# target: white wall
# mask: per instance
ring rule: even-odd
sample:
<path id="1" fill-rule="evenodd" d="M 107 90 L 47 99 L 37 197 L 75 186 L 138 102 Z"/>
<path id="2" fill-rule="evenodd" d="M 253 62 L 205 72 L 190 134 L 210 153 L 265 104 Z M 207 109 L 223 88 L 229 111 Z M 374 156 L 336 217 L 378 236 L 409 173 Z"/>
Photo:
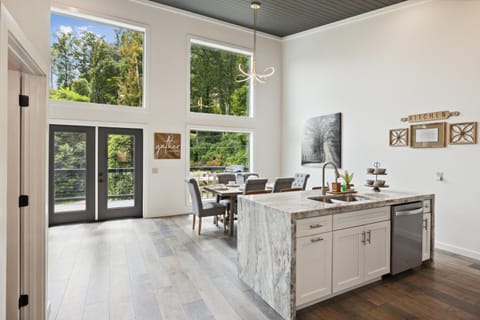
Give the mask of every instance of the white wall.
<path id="1" fill-rule="evenodd" d="M 186 205 L 186 187 L 183 179 L 188 173 L 187 135 L 189 127 L 209 126 L 222 127 L 229 126 L 254 132 L 253 150 L 254 156 L 253 169 L 270 178 L 277 176 L 281 170 L 278 160 L 280 153 L 279 137 L 280 133 L 281 87 L 281 44 L 276 38 L 258 37 L 258 60 L 260 69 L 268 64 L 276 67 L 277 73 L 266 84 L 255 86 L 254 119 L 240 119 L 233 117 L 226 119 L 209 119 L 199 116 L 189 116 L 187 112 L 188 65 L 189 55 L 187 44 L 189 35 L 196 36 L 250 49 L 253 36 L 250 31 L 214 22 L 204 18 L 200 19 L 189 16 L 126 0 L 63 0 L 53 2 L 52 6 L 66 9 L 70 7 L 97 16 L 147 26 L 147 84 L 146 111 L 120 112 L 89 107 L 78 108 L 51 106 L 49 110 L 49 118 L 51 122 L 79 121 L 78 123 L 93 122 L 100 125 L 113 124 L 144 127 L 146 165 L 145 169 L 147 181 L 145 190 L 146 206 L 143 216 L 152 217 L 169 215 L 188 212 Z M 153 160 L 153 132 L 173 132 L 182 134 L 182 160 Z M 158 174 L 152 174 L 152 168 L 158 168 Z"/>
<path id="2" fill-rule="evenodd" d="M 452 146 L 440 149 L 392 148 L 388 146 L 388 129 L 407 127 L 399 118 L 412 114 L 445 110 L 460 111 L 460 117 L 449 119 L 450 123 L 480 120 L 480 43 L 477 38 L 480 27 L 480 1 L 456 1 L 410 2 L 396 10 L 364 19 L 292 37 L 283 42 L 283 89 L 282 174 L 303 170 L 312 173 L 311 184 L 321 185 L 321 171 L 317 168 L 301 168 L 300 161 L 302 125 L 310 117 L 338 112 L 343 112 L 343 168 L 355 172 L 354 184 L 362 185 L 366 178 L 365 169 L 378 160 L 388 169 L 387 183 L 395 190 L 409 190 L 436 194 L 436 234 L 437 246 L 480 259 L 480 217 L 478 208 L 480 171 L 478 167 L 480 156 L 480 145 Z M 445 172 L 445 182 L 435 182 L 435 171 Z M 329 173 L 330 181 L 334 174 Z"/>
<path id="3" fill-rule="evenodd" d="M 0 0 L 1 5 L 0 34 L 0 96 L 2 100 L 0 104 L 0 226 L 0 320 L 6 319 L 6 301 L 14 295 L 18 298 L 18 292 L 6 290 L 6 279 L 10 275 L 6 275 L 7 263 L 7 213 L 14 214 L 16 212 L 7 211 L 7 204 L 12 199 L 7 197 L 7 189 L 10 193 L 13 183 L 7 179 L 7 172 L 11 171 L 10 160 L 17 156 L 8 152 L 8 145 L 14 137 L 10 136 L 7 128 L 8 114 L 7 110 L 10 85 L 8 77 L 8 69 L 12 66 L 21 64 L 12 62 L 8 46 L 9 31 L 11 35 L 26 52 L 16 52 L 16 54 L 21 55 L 23 59 L 28 58 L 33 58 L 34 62 L 25 60 L 21 61 L 25 64 L 32 62 L 32 65 L 21 65 L 26 68 L 44 68 L 48 63 L 49 51 L 48 47 L 49 21 L 48 14 L 50 6 L 48 0 Z M 44 207 L 40 204 L 44 197 L 44 189 L 36 190 L 41 192 L 40 201 L 36 195 L 32 199 L 36 209 L 38 209 L 36 218 L 42 220 L 42 211 Z M 37 240 L 38 247 L 34 251 L 40 255 L 44 254 L 42 241 L 44 230 L 41 234 L 30 235 Z M 38 305 L 44 297 L 40 294 L 33 297 L 30 310 L 34 310 L 32 305 Z M 45 142 L 43 132 L 35 132 L 38 141 L 32 141 L 39 145 Z M 45 118 L 37 117 L 35 120 L 40 126 L 44 124 Z M 40 168 L 33 176 L 41 176 L 44 172 Z M 36 292 L 42 292 L 44 287 L 35 287 Z M 15 247 L 8 238 L 8 244 L 9 248 Z M 39 267 L 40 276 L 44 268 Z M 23 56 L 24 53 L 33 56 L 29 57 Z M 34 153 L 42 158 L 42 153 Z M 13 257 L 8 255 L 9 263 Z M 39 165 L 44 164 L 40 158 Z M 42 261 L 34 260 L 41 265 Z M 4 10 L 3 4 L 8 11 Z M 8 221 L 10 226 L 10 215 Z M 33 286 L 39 284 L 34 282 Z M 35 280 L 31 280 L 31 285 Z M 39 307 L 43 310 L 44 306 Z"/>
<path id="4" fill-rule="evenodd" d="M 50 8 L 50 0 L 0 0 L 6 7 L 14 18 L 22 30 L 38 51 L 44 60 L 48 63 L 50 50 L 49 47 L 49 30 L 50 18 L 49 14 Z"/>

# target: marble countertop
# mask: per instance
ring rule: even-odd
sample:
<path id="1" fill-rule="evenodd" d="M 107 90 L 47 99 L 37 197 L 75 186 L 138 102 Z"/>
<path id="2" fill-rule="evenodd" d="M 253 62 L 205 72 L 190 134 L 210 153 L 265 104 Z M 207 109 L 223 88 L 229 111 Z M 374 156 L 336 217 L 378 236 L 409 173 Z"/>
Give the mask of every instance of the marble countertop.
<path id="1" fill-rule="evenodd" d="M 299 192 L 294 192 L 276 193 L 245 196 L 239 196 L 242 200 L 251 201 L 258 205 L 266 206 L 280 212 L 288 213 L 298 219 L 324 215 L 336 214 L 341 213 L 365 209 L 399 204 L 408 202 L 425 200 L 434 198 L 434 194 L 426 194 L 397 191 L 390 191 L 374 192 L 369 189 L 364 189 L 353 195 L 369 198 L 366 200 L 350 202 L 326 203 L 310 199 L 309 197 L 321 196 L 321 190 L 310 190 Z"/>

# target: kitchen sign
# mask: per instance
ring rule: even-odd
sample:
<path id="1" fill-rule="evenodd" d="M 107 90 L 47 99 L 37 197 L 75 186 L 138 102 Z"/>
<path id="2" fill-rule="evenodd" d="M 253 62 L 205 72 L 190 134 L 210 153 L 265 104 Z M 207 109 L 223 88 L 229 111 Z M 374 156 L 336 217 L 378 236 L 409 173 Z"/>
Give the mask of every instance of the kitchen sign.
<path id="1" fill-rule="evenodd" d="M 444 120 L 449 118 L 453 116 L 459 116 L 461 112 L 455 111 L 452 112 L 448 111 L 440 111 L 438 112 L 434 112 L 411 115 L 410 115 L 401 119 L 402 122 L 420 122 L 429 121 Z"/>
<path id="2" fill-rule="evenodd" d="M 174 133 L 154 133 L 154 159 L 181 159 L 181 135 Z"/>

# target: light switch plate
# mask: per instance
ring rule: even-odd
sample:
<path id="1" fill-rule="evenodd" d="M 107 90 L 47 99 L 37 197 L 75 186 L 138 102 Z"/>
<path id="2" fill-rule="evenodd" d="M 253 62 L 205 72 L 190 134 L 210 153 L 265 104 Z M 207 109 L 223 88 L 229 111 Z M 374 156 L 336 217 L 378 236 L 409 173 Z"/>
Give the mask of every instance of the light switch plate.
<path id="1" fill-rule="evenodd" d="M 152 174 L 158 174 L 158 168 L 154 167 L 156 168 L 152 168 Z"/>

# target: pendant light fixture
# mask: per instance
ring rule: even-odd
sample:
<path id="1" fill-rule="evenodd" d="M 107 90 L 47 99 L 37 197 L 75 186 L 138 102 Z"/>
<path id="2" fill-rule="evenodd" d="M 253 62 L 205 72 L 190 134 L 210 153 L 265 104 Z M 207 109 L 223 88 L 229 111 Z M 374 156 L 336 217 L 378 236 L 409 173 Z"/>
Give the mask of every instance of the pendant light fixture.
<path id="1" fill-rule="evenodd" d="M 258 1 L 251 1 L 251 7 L 253 10 L 253 18 L 254 22 L 253 31 L 253 50 L 252 63 L 252 67 L 250 72 L 245 71 L 241 64 L 239 64 L 239 69 L 240 73 L 237 77 L 236 82 L 245 82 L 251 80 L 255 83 L 259 82 L 260 83 L 265 83 L 267 78 L 273 75 L 275 71 L 274 67 L 268 67 L 264 70 L 263 74 L 257 73 L 256 68 L 256 41 L 257 13 L 261 6 L 261 3 Z"/>

